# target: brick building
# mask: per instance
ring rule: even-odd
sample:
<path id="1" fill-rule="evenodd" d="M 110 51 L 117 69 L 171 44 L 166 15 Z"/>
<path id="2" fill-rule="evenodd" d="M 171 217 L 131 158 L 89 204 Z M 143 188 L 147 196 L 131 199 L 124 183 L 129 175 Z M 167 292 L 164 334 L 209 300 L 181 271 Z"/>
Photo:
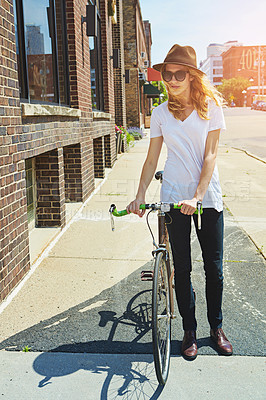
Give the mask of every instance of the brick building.
<path id="1" fill-rule="evenodd" d="M 151 36 L 150 23 L 147 21 L 143 22 L 141 12 L 140 4 L 139 0 L 129 0 L 123 2 L 124 34 L 124 47 L 125 59 L 126 81 L 126 107 L 127 125 L 130 126 L 144 127 L 145 113 L 145 105 L 146 99 L 143 90 L 143 86 L 147 78 L 146 73 L 151 61 Z"/>
<path id="2" fill-rule="evenodd" d="M 117 125 L 122 126 L 126 126 L 126 105 L 125 82 L 125 70 L 124 47 L 124 41 L 123 18 L 123 1 L 121 0 L 116 4 L 116 22 L 113 26 L 113 46 L 115 50 L 119 49 L 119 52 L 114 53 L 117 57 L 117 64 L 114 70 L 114 77 L 115 99 L 115 120 Z"/>
<path id="3" fill-rule="evenodd" d="M 41 2 L 28 0 L 2 0 L 0 7 L 0 175 L 1 182 L 0 195 L 0 301 L 4 299 L 30 269 L 29 240 L 29 230 L 33 227 L 63 227 L 66 222 L 66 207 L 68 202 L 80 202 L 86 200 L 95 187 L 95 178 L 104 178 L 105 167 L 112 167 L 116 159 L 115 118 L 121 124 L 126 122 L 125 98 L 122 0 L 113 1 L 101 0 L 45 0 Z M 139 51 L 146 51 L 144 42 L 138 47 Z M 120 52 L 120 62 L 116 56 Z M 138 74 L 133 79 L 138 82 Z M 143 35 L 142 24 L 139 29 Z"/>
<path id="4" fill-rule="evenodd" d="M 222 54 L 223 66 L 223 78 L 228 79 L 240 76 L 250 80 L 250 85 L 247 89 L 247 104 L 249 107 L 255 94 L 261 95 L 266 93 L 266 46 L 232 46 L 227 51 Z M 243 96 L 243 102 L 244 100 L 244 94 Z"/>

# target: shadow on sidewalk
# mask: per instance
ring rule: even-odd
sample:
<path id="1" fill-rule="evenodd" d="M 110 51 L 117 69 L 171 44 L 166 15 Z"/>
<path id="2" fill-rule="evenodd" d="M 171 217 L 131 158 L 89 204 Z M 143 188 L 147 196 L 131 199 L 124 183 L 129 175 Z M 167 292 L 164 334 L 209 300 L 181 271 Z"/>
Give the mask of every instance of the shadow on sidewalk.
<path id="1" fill-rule="evenodd" d="M 158 383 L 154 371 L 152 355 L 139 354 L 135 355 L 127 355 L 123 357 L 114 355 L 79 354 L 79 355 L 64 353 L 59 354 L 53 353 L 43 353 L 34 360 L 33 367 L 35 372 L 44 377 L 39 383 L 40 388 L 53 383 L 51 379 L 66 376 L 75 373 L 80 370 L 88 371 L 92 374 L 100 375 L 104 375 L 103 380 L 100 376 L 101 388 L 99 384 L 99 379 L 88 377 L 88 382 L 95 381 L 95 388 L 90 392 L 91 397 L 97 390 L 98 385 L 101 394 L 99 399 L 104 400 L 118 398 L 134 398 L 151 399 L 156 400 L 164 389 Z"/>
<path id="2" fill-rule="evenodd" d="M 151 282 L 140 282 L 140 271 L 151 269 L 151 262 L 148 262 L 123 280 L 92 298 L 14 335 L 0 343 L 0 350 L 21 351 L 26 345 L 33 351 L 47 352 L 36 357 L 33 366 L 36 372 L 43 377 L 39 384 L 40 388 L 50 383 L 52 377 L 66 376 L 82 369 L 97 374 L 107 374 L 102 389 L 101 399 L 118 397 L 134 390 L 146 395 L 138 398 L 157 399 L 160 393 L 154 371 L 152 353 L 151 322 Z M 259 310 L 263 308 L 263 281 L 265 263 L 261 259 L 245 234 L 235 225 L 230 224 L 226 227 L 225 242 L 225 270 L 227 295 L 224 304 L 228 336 L 234 338 L 234 355 L 264 355 L 264 348 L 262 342 L 263 321 Z M 206 331 L 204 288 L 202 267 L 199 262 L 195 262 L 194 269 L 197 297 L 199 329 L 198 338 L 199 355 L 206 354 L 217 354 L 209 337 L 205 337 Z M 180 341 L 183 335 L 181 320 L 178 316 L 173 322 L 171 351 L 173 355 L 180 356 Z M 196 249 L 192 259 L 198 260 L 198 254 Z M 122 363 L 116 354 L 124 354 Z M 108 395 L 112 389 L 113 396 Z"/>
<path id="3" fill-rule="evenodd" d="M 0 343 L 0 350 L 21 351 L 26 345 L 33 351 L 111 354 L 152 354 L 151 316 L 152 318 L 151 301 L 152 294 L 151 287 L 151 282 L 140 282 L 140 273 L 142 269 L 151 270 L 151 261 L 140 268 L 118 283 L 102 292 L 98 295 L 53 317 L 41 322 L 10 337 Z M 176 340 L 177 336 L 182 340 L 183 334 L 181 319 L 178 315 L 172 322 L 172 355 L 180 355 L 180 341 Z M 199 347 L 205 347 L 212 348 L 209 338 L 199 339 Z"/>
<path id="4" fill-rule="evenodd" d="M 104 382 L 101 388 L 101 400 L 107 399 L 118 398 L 125 395 L 129 398 L 157 399 L 162 392 L 163 388 L 159 386 L 155 375 L 152 352 L 151 327 L 151 282 L 143 282 L 144 289 L 139 291 L 138 279 L 142 268 L 111 288 L 104 291 L 93 299 L 87 301 L 57 316 L 42 322 L 8 339 L 0 344 L 0 349 L 13 350 L 21 350 L 26 345 L 30 346 L 32 351 L 46 351 L 36 357 L 33 363 L 33 368 L 35 372 L 43 377 L 38 384 L 42 388 L 52 383 L 52 378 L 63 377 L 84 370 L 94 374 L 104 375 Z M 171 349 L 172 355 L 180 356 L 180 341 L 173 339 Z M 198 346 L 210 346 L 209 338 L 199 339 Z M 175 336 L 178 329 L 176 320 L 173 320 L 173 330 Z M 130 297 L 129 303 L 125 301 Z M 147 269 L 147 265 L 143 266 Z"/>

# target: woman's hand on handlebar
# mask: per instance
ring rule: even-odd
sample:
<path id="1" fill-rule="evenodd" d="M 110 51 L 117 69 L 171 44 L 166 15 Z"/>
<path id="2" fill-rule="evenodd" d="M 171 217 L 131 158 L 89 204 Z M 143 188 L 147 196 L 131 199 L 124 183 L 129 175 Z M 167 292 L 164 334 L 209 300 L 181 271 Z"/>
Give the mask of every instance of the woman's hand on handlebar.
<path id="1" fill-rule="evenodd" d="M 140 210 L 140 205 L 145 203 L 145 199 L 143 198 L 137 198 L 131 202 L 126 208 L 126 209 L 128 213 L 132 213 L 136 214 L 140 217 L 143 217 L 145 210 Z"/>
<path id="2" fill-rule="evenodd" d="M 178 205 L 181 206 L 182 206 L 180 212 L 186 215 L 193 215 L 197 208 L 197 200 L 198 199 L 194 198 L 190 200 L 185 200 L 179 201 Z"/>

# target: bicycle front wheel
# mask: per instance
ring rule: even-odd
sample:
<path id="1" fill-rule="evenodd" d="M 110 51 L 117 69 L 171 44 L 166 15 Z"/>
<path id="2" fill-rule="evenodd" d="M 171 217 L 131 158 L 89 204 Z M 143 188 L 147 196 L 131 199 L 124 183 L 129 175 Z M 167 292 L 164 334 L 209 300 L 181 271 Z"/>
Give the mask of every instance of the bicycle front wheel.
<path id="1" fill-rule="evenodd" d="M 165 384 L 168 376 L 170 361 L 170 351 L 171 329 L 170 300 L 170 295 L 169 282 L 165 258 L 164 253 L 160 251 L 157 255 L 155 260 L 153 282 L 152 303 L 152 326 L 153 348 L 154 361 L 157 378 L 159 383 L 163 385 Z"/>

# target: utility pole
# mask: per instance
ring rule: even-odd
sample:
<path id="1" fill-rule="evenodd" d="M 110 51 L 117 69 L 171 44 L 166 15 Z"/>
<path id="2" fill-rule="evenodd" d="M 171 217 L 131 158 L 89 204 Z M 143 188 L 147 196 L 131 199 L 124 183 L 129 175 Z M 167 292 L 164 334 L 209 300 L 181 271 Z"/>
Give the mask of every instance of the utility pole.
<path id="1" fill-rule="evenodd" d="M 258 96 L 260 96 L 260 92 L 261 80 L 261 48 L 259 45 L 258 54 Z"/>
<path id="2" fill-rule="evenodd" d="M 265 63 L 264 59 L 265 55 L 265 46 L 262 50 L 262 63 L 261 67 L 262 66 L 261 70 L 262 84 L 262 95 L 264 95 L 264 79 L 265 67 Z"/>

